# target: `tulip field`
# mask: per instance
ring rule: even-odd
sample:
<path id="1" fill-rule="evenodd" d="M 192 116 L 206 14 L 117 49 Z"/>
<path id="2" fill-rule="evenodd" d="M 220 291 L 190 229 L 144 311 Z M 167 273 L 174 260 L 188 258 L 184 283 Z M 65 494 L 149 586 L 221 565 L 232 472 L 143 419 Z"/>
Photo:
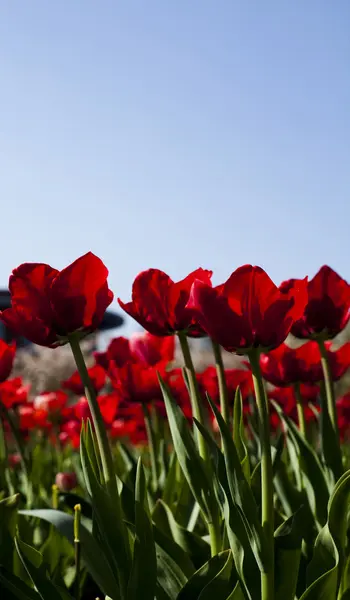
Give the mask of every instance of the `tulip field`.
<path id="1" fill-rule="evenodd" d="M 158 268 L 141 272 L 131 284 L 131 299 L 118 299 L 120 307 L 145 330 L 130 337 L 114 337 L 105 351 L 93 353 L 94 364 L 86 364 L 81 341 L 97 329 L 114 297 L 108 286 L 108 269 L 98 257 L 89 252 L 61 271 L 42 263 L 25 263 L 14 269 L 8 280 L 12 306 L 0 313 L 0 318 L 11 332 L 55 353 L 62 344 L 69 347 L 77 369 L 60 386 L 35 395 L 30 382 L 13 371 L 17 344 L 0 341 L 0 600 L 350 600 L 350 389 L 338 388 L 350 368 L 350 342 L 337 342 L 350 320 L 350 285 L 330 267 L 324 265 L 313 278 L 289 279 L 276 285 L 262 268 L 245 264 L 234 271 L 225 283 L 214 286 L 211 271 L 200 268 L 176 282 Z M 212 351 L 212 364 L 201 370 L 195 368 L 192 339 L 207 338 Z M 226 352 L 240 356 L 238 367 L 225 367 Z"/>

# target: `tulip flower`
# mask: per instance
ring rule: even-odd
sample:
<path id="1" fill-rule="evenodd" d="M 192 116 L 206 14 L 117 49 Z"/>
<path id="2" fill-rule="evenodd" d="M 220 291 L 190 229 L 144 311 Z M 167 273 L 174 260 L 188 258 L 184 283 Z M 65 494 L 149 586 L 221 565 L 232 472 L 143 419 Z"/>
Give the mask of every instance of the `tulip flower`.
<path id="1" fill-rule="evenodd" d="M 0 338 L 0 383 L 4 382 L 9 376 L 12 370 L 15 355 L 16 351 L 16 343 L 8 344 Z"/>
<path id="2" fill-rule="evenodd" d="M 55 483 L 60 491 L 64 492 L 68 492 L 77 487 L 78 481 L 77 482 L 77 477 L 75 473 L 67 472 L 61 472 L 56 474 Z"/>
<path id="3" fill-rule="evenodd" d="M 100 392 L 101 389 L 105 386 L 106 380 L 106 373 L 104 369 L 99 365 L 94 365 L 88 369 L 88 374 L 92 385 L 96 393 Z M 75 371 L 70 378 L 62 382 L 62 387 L 71 391 L 77 395 L 83 395 L 85 390 L 85 389 L 80 376 L 79 371 Z"/>
<path id="4" fill-rule="evenodd" d="M 153 366 L 162 361 L 170 362 L 174 360 L 175 346 L 175 339 L 173 336 L 165 337 L 160 337 L 153 335 L 148 332 L 144 332 L 140 333 L 136 333 L 131 336 L 129 343 L 132 354 L 138 361 L 150 366 Z"/>
<path id="5" fill-rule="evenodd" d="M 200 268 L 190 274 L 184 279 L 176 283 L 165 273 L 157 269 L 150 269 L 139 274 L 134 281 L 132 289 L 132 302 L 125 303 L 118 299 L 121 308 L 137 321 L 145 330 L 154 335 L 163 336 L 170 335 L 184 330 L 189 337 L 200 337 L 205 334 L 194 319 L 193 312 L 187 305 L 192 285 L 195 280 L 200 280 L 210 286 L 212 272 Z"/>
<path id="6" fill-rule="evenodd" d="M 199 323 L 211 338 L 230 352 L 245 354 L 252 348 L 271 349 L 278 347 L 286 338 L 290 331 L 294 322 L 298 320 L 303 314 L 307 298 L 306 293 L 307 283 L 306 279 L 296 283 L 286 292 L 279 290 L 262 268 L 246 265 L 237 269 L 224 284 L 214 288 L 202 281 L 196 280 L 193 284 L 187 306 L 192 309 Z"/>
<path id="7" fill-rule="evenodd" d="M 307 283 L 307 302 L 302 316 L 291 326 L 291 333 L 296 337 L 302 339 L 308 339 L 321 337 L 324 339 L 332 339 L 344 329 L 350 318 L 350 285 L 328 266 L 323 266 L 314 277 Z M 287 291 L 295 287 L 298 280 L 291 279 L 281 284 L 280 290 Z"/>
<path id="8" fill-rule="evenodd" d="M 46 264 L 38 263 L 24 263 L 15 269 L 9 279 L 9 287 L 11 295 L 11 307 L 0 313 L 0 318 L 9 329 L 35 343 L 43 346 L 54 347 L 67 343 L 69 335 L 76 334 L 81 338 L 95 330 L 102 320 L 106 309 L 113 300 L 113 293 L 109 290 L 107 282 L 108 270 L 98 257 L 89 252 L 61 271 L 57 270 Z"/>

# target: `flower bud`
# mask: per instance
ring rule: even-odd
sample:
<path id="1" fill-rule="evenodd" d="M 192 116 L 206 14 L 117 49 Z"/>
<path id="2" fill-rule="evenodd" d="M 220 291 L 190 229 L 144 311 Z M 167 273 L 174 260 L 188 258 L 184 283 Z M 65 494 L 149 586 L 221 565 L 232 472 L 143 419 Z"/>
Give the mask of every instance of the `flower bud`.
<path id="1" fill-rule="evenodd" d="M 55 482 L 58 487 L 60 491 L 67 492 L 73 489 L 77 486 L 77 478 L 75 473 L 69 472 L 61 472 L 56 475 Z"/>

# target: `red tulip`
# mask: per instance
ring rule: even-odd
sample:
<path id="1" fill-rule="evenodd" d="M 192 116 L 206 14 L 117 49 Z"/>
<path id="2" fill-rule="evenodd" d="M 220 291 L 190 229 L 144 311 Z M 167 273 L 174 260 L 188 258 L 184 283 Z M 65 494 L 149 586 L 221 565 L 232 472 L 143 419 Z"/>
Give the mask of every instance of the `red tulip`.
<path id="1" fill-rule="evenodd" d="M 210 285 L 212 272 L 200 268 L 190 274 L 184 279 L 176 283 L 165 273 L 156 269 L 150 269 L 139 274 L 134 281 L 132 291 L 132 301 L 125 304 L 118 298 L 119 305 L 144 328 L 153 335 L 164 336 L 170 335 L 180 331 L 185 331 L 189 336 L 196 337 L 202 336 L 203 332 L 194 318 L 193 312 L 187 305 L 192 284 L 196 279 Z"/>
<path id="2" fill-rule="evenodd" d="M 309 339 L 317 337 L 321 335 L 325 338 L 331 339 L 344 329 L 350 318 L 350 285 L 328 266 L 323 266 L 315 276 L 315 277 L 308 282 L 307 289 L 308 299 L 305 308 L 303 316 L 294 323 L 292 327 L 291 332 L 295 337 L 303 339 Z M 280 289 L 286 291 L 295 285 L 296 280 L 291 279 L 281 284 Z"/>
<path id="3" fill-rule="evenodd" d="M 237 389 L 239 386 L 243 400 L 254 394 L 253 381 L 251 371 L 247 369 L 225 369 L 225 376 L 230 402 L 233 403 Z M 219 391 L 216 368 L 210 365 L 204 372 L 200 374 L 200 380 L 204 389 L 209 395 L 214 402 L 219 403 Z"/>
<path id="4" fill-rule="evenodd" d="M 9 376 L 11 372 L 13 364 L 16 351 L 16 345 L 17 344 L 13 343 L 9 345 L 4 341 L 0 338 L 0 383 L 5 381 Z"/>
<path id="5" fill-rule="evenodd" d="M 104 386 L 106 382 L 106 373 L 104 369 L 99 365 L 94 365 L 88 369 L 88 373 L 93 387 L 97 394 Z M 62 387 L 71 391 L 76 395 L 80 395 L 84 394 L 85 390 L 78 371 L 76 371 L 70 378 L 62 383 Z"/>
<path id="6" fill-rule="evenodd" d="M 296 349 L 292 349 L 285 344 L 270 352 L 262 355 L 260 363 L 263 376 L 269 383 L 280 387 L 289 386 L 299 382 L 314 384 L 324 380 L 320 351 L 317 342 L 310 341 Z M 344 345 L 336 351 L 331 351 L 331 343 L 326 341 L 326 348 L 333 381 L 339 380 L 345 373 L 350 366 L 350 342 Z"/>
<path id="7" fill-rule="evenodd" d="M 68 400 L 67 394 L 60 390 L 52 392 L 46 392 L 39 395 L 34 399 L 34 408 L 43 410 L 50 414 L 52 414 L 61 411 L 65 406 Z"/>
<path id="8" fill-rule="evenodd" d="M 281 387 L 290 386 L 296 383 L 316 383 L 323 379 L 321 360 L 319 348 L 317 343 L 311 341 L 294 350 L 285 344 L 284 344 L 266 354 L 261 355 L 260 364 L 263 377 L 270 383 L 276 386 Z"/>
<path id="9" fill-rule="evenodd" d="M 130 345 L 130 349 L 134 357 L 139 361 L 147 365 L 152 366 L 162 361 L 169 362 L 174 361 L 175 347 L 175 340 L 173 336 L 165 337 L 154 336 L 148 332 L 143 332 L 141 333 L 136 333 L 131 336 L 129 344 Z"/>
<path id="10" fill-rule="evenodd" d="M 81 422 L 73 419 L 61 425 L 61 430 L 59 435 L 59 439 L 62 445 L 70 444 L 75 449 L 79 448 L 80 442 Z"/>
<path id="11" fill-rule="evenodd" d="M 9 408 L 26 403 L 28 399 L 28 393 L 30 389 L 30 385 L 24 385 L 21 377 L 17 377 L 12 379 L 7 380 L 0 384 L 0 401 L 4 404 L 6 408 Z"/>
<path id="12" fill-rule="evenodd" d="M 106 370 L 108 370 L 109 365 L 112 360 L 116 366 L 121 367 L 128 361 L 132 360 L 132 354 L 129 339 L 121 336 L 112 340 L 109 345 L 106 352 L 95 352 L 94 355 L 97 364 L 101 366 Z"/>
<path id="13" fill-rule="evenodd" d="M 116 416 L 119 399 L 118 395 L 116 393 L 104 394 L 106 395 L 99 396 L 98 401 L 103 419 L 106 425 L 109 426 L 112 424 Z"/>
<path id="14" fill-rule="evenodd" d="M 284 413 L 295 421 L 297 421 L 297 414 L 295 392 L 294 387 L 277 387 L 268 391 L 268 396 L 279 404 L 283 409 Z M 314 385 L 300 384 L 300 394 L 304 404 L 304 414 L 307 422 L 313 421 L 316 419 L 315 412 L 319 412 L 319 406 L 316 404 L 320 394 L 319 386 Z M 272 407 L 271 416 L 271 424 L 275 430 L 280 424 L 280 419 L 279 417 Z M 309 408 L 309 404 L 313 404 L 313 409 Z"/>
<path id="15" fill-rule="evenodd" d="M 332 378 L 333 381 L 337 381 L 344 376 L 346 372 L 350 367 L 350 344 L 349 342 L 345 344 L 338 349 L 331 352 L 331 342 L 325 342 Z"/>
<path id="16" fill-rule="evenodd" d="M 9 466 L 12 468 L 14 468 L 20 465 L 21 463 L 21 458 L 20 454 L 16 453 L 11 453 L 13 454 L 9 454 L 8 458 Z"/>
<path id="17" fill-rule="evenodd" d="M 123 418 L 116 418 L 112 423 L 110 433 L 112 437 L 117 439 L 124 438 L 129 438 L 134 432 L 137 425 L 135 422 L 122 419 Z"/>
<path id="18" fill-rule="evenodd" d="M 75 473 L 67 472 L 61 472 L 56 475 L 55 482 L 60 491 L 64 492 L 68 492 L 77 487 L 78 481 L 77 482 L 77 477 Z"/>
<path id="19" fill-rule="evenodd" d="M 88 401 L 83 395 L 73 406 L 73 407 L 75 418 L 79 420 L 79 421 L 88 419 L 92 420 L 91 414 Z"/>
<path id="20" fill-rule="evenodd" d="M 293 324 L 303 313 L 306 300 L 306 279 L 298 283 L 287 292 L 281 292 L 267 275 L 263 269 L 249 265 L 245 265 L 237 269 L 223 285 L 213 288 L 206 283 L 196 280 L 192 287 L 188 306 L 194 310 L 199 323 L 212 339 L 231 352 L 246 353 L 252 348 L 271 349 L 278 347 L 286 338 Z"/>
<path id="21" fill-rule="evenodd" d="M 350 392 L 338 399 L 337 404 L 338 423 L 339 427 L 340 434 L 342 439 L 349 438 L 350 428 Z"/>
<path id="22" fill-rule="evenodd" d="M 113 299 L 113 293 L 109 290 L 107 282 L 108 270 L 100 259 L 93 254 L 89 252 L 61 271 L 54 269 L 49 265 L 38 263 L 24 263 L 14 270 L 10 277 L 9 284 L 12 306 L 1 313 L 0 317 L 5 324 L 18 335 L 23 336 L 34 343 L 44 346 L 53 347 L 67 343 L 69 334 L 78 333 L 82 337 L 96 329 L 100 323 L 107 308 Z"/>
<path id="23" fill-rule="evenodd" d="M 46 410 L 40 409 L 35 409 L 33 405 L 28 403 L 27 405 L 22 405 L 18 407 L 19 427 L 20 431 L 30 431 L 39 428 L 51 429 L 52 425 L 48 420 L 48 414 Z"/>
<path id="24" fill-rule="evenodd" d="M 110 375 L 113 386 L 123 400 L 128 402 L 145 403 L 151 402 L 162 397 L 157 374 L 157 369 L 153 367 L 149 367 L 141 364 L 128 362 L 124 367 L 118 368 L 112 366 L 110 370 Z M 165 366 L 158 365 L 160 374 L 165 375 Z"/>

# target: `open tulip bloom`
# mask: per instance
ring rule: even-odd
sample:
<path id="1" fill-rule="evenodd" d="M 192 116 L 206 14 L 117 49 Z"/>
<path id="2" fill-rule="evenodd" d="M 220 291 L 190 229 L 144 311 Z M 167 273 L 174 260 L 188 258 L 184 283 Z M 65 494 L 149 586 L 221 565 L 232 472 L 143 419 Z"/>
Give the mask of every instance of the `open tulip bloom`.
<path id="1" fill-rule="evenodd" d="M 290 279 L 277 286 L 260 266 L 245 265 L 235 270 L 224 284 L 213 286 L 211 271 L 199 268 L 177 282 L 158 268 L 145 270 L 134 279 L 130 302 L 118 304 L 146 331 L 112 339 L 105 351 L 94 352 L 95 364 L 86 365 L 79 343 L 97 328 L 114 297 L 107 282 L 108 271 L 101 259 L 89 252 L 61 271 L 42 263 L 25 263 L 14 270 L 9 281 L 11 307 L 0 314 L 1 320 L 17 335 L 51 349 L 69 343 L 78 369 L 56 387 L 40 390 L 17 371 L 16 346 L 0 341 L 0 588 L 5 598 L 36 600 L 43 598 L 86 600 L 97 597 L 115 600 L 343 600 L 350 598 L 350 543 L 349 512 L 350 484 L 350 392 L 344 388 L 350 364 L 350 342 L 339 346 L 335 338 L 347 326 L 350 314 L 350 285 L 326 265 L 311 279 Z M 198 371 L 189 339 L 209 336 L 213 351 L 213 363 Z M 238 365 L 227 367 L 224 351 L 238 356 Z M 294 349 L 293 336 L 304 341 Z M 179 360 L 176 343 L 183 356 Z"/>

